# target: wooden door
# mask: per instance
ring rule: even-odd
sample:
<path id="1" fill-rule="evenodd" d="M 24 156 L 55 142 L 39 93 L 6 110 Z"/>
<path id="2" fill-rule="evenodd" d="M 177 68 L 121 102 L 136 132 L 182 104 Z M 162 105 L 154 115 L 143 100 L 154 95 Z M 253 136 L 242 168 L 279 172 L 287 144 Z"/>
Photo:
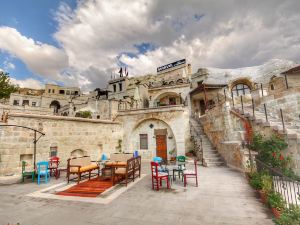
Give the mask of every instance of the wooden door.
<path id="1" fill-rule="evenodd" d="M 156 135 L 156 156 L 160 157 L 164 159 L 167 159 L 167 148 L 166 135 Z"/>

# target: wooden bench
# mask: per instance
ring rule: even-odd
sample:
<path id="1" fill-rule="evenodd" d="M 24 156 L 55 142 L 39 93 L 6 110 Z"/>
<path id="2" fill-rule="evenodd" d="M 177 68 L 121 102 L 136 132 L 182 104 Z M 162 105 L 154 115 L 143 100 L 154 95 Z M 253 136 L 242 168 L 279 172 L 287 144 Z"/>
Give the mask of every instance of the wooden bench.
<path id="1" fill-rule="evenodd" d="M 82 174 L 88 173 L 89 177 L 90 180 L 91 176 L 91 172 L 95 170 L 97 170 L 97 174 L 99 177 L 100 170 L 99 166 L 95 163 L 92 163 L 90 157 L 88 156 L 84 156 L 82 157 L 75 157 L 68 159 L 67 168 L 67 172 L 68 184 L 71 179 L 70 178 L 71 173 L 72 174 L 77 174 L 77 183 L 79 183 L 81 179 Z"/>
<path id="2" fill-rule="evenodd" d="M 118 181 L 119 179 L 120 178 L 124 178 L 124 180 L 118 183 L 127 185 L 130 181 L 134 181 L 137 176 L 140 177 L 141 171 L 141 157 L 139 156 L 135 158 L 133 157 L 127 160 L 127 161 L 124 167 L 115 167 L 113 170 L 112 178 L 113 182 L 114 185 L 117 178 Z"/>

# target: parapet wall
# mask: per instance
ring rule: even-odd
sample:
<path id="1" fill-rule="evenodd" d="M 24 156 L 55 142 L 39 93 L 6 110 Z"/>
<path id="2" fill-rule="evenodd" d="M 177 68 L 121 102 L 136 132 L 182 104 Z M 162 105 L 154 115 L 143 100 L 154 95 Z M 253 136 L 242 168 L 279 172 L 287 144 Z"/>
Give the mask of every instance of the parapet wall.
<path id="1" fill-rule="evenodd" d="M 61 167 L 65 167 L 67 160 L 71 155 L 82 154 L 91 156 L 91 160 L 97 160 L 103 152 L 107 153 L 111 153 L 115 152 L 119 142 L 122 138 L 123 133 L 121 124 L 115 122 L 58 116 L 50 116 L 23 114 L 10 114 L 7 124 L 31 127 L 45 133 L 45 136 L 41 137 L 37 144 L 37 161 L 48 160 L 50 155 L 50 147 L 57 147 L 57 155 L 61 160 Z M 34 149 L 33 144 L 34 132 L 23 128 L 13 127 L 0 127 L 0 176 L 21 174 L 21 161 L 24 160 L 33 162 L 33 153 Z"/>

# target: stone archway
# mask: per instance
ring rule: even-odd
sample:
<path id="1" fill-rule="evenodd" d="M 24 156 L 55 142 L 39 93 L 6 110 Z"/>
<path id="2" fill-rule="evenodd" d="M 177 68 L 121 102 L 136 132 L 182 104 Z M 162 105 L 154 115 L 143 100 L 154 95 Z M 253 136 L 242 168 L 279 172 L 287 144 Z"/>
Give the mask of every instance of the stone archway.
<path id="1" fill-rule="evenodd" d="M 58 113 L 58 109 L 59 110 L 61 106 L 59 102 L 60 101 L 54 100 L 50 103 L 50 108 L 53 108 L 54 112 L 54 113 Z"/>
<path id="2" fill-rule="evenodd" d="M 162 120 L 153 118 L 148 118 L 137 122 L 133 128 L 131 134 L 129 138 L 130 144 L 129 142 L 130 147 L 133 151 L 135 150 L 139 151 L 140 155 L 144 158 L 150 159 L 155 156 L 165 151 L 165 157 L 162 158 L 169 158 L 172 156 L 176 156 L 177 150 L 177 146 L 175 137 L 173 132 L 171 128 L 167 123 Z M 165 150 L 161 145 L 158 145 L 158 141 L 165 141 Z"/>
<path id="3" fill-rule="evenodd" d="M 70 155 L 72 156 L 70 157 L 82 157 L 86 155 L 86 151 L 85 151 L 81 149 L 76 149 L 72 151 Z"/>
<path id="4" fill-rule="evenodd" d="M 153 98 L 154 105 L 161 106 L 174 105 L 178 105 L 183 103 L 183 100 L 181 95 L 175 92 L 163 92 Z"/>

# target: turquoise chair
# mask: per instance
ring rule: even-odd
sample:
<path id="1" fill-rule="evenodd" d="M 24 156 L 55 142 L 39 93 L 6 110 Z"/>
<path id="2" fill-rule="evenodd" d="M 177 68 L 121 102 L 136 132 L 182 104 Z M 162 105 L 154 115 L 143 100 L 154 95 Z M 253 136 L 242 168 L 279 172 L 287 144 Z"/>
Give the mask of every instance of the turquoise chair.
<path id="1" fill-rule="evenodd" d="M 38 181 L 38 185 L 40 184 L 41 178 L 41 177 L 45 176 L 44 177 L 45 184 L 46 182 L 47 184 L 50 179 L 50 172 L 48 168 L 49 168 L 49 162 L 47 161 L 42 161 L 37 163 L 37 171 Z"/>
<path id="2" fill-rule="evenodd" d="M 108 156 L 107 158 L 106 154 L 102 154 L 101 159 L 101 161 L 104 161 L 108 160 Z"/>
<path id="3" fill-rule="evenodd" d="M 153 160 L 153 162 L 156 162 L 160 164 L 162 162 L 162 158 L 160 157 L 154 157 Z"/>

